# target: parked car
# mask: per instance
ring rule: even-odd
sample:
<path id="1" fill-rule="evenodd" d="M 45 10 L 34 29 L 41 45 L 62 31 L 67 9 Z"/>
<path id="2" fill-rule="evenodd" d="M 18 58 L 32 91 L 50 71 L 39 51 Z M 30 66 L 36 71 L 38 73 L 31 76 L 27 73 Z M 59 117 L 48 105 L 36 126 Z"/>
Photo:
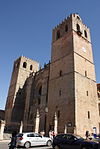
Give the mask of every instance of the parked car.
<path id="1" fill-rule="evenodd" d="M 100 138 L 98 137 L 94 138 L 92 138 L 92 141 L 100 143 Z"/>
<path id="2" fill-rule="evenodd" d="M 52 144 L 52 139 L 48 137 L 44 137 L 37 133 L 29 132 L 27 133 L 19 133 L 17 136 L 17 146 L 25 146 L 23 147 L 28 148 L 32 146 L 37 146 L 44 145 L 51 146 Z"/>
<path id="3" fill-rule="evenodd" d="M 86 140 L 79 136 L 71 134 L 58 134 L 55 138 L 54 136 L 53 142 L 53 146 L 52 144 L 53 148 L 54 149 L 100 149 L 98 147 L 98 143 L 91 141 Z"/>

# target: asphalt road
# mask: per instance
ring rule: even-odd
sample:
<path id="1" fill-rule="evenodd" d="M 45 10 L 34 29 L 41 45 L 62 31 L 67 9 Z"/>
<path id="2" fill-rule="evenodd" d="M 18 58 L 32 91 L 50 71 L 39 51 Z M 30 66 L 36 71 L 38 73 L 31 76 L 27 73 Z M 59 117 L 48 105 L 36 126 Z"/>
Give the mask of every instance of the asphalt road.
<path id="1" fill-rule="evenodd" d="M 8 142 L 0 142 L 0 149 L 9 149 L 8 144 Z M 52 149 L 52 147 L 47 147 L 44 146 L 40 147 L 32 147 L 29 149 Z M 26 149 L 23 147 L 24 148 L 19 147 L 21 148 L 16 148 L 19 149 Z M 98 148 L 99 149 L 100 149 L 100 143 Z"/>
<path id="2" fill-rule="evenodd" d="M 0 149 L 9 149 L 8 144 L 8 142 L 0 142 Z M 29 149 L 53 149 L 51 147 L 47 147 L 44 146 L 40 147 L 32 147 Z M 26 149 L 24 148 L 20 148 L 22 147 L 18 148 L 19 149 Z"/>

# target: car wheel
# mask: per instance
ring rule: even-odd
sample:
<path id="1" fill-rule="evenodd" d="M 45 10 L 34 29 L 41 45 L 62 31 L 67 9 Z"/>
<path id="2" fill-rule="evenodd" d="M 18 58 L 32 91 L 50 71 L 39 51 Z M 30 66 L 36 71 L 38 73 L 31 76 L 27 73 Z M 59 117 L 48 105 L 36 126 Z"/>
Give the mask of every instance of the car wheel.
<path id="1" fill-rule="evenodd" d="M 31 145 L 30 142 L 25 142 L 24 147 L 26 148 L 30 148 Z"/>
<path id="2" fill-rule="evenodd" d="M 59 146 L 56 145 L 54 149 L 60 149 Z"/>
<path id="3" fill-rule="evenodd" d="M 47 146 L 51 146 L 52 145 L 52 141 L 50 140 L 48 141 L 47 142 Z"/>

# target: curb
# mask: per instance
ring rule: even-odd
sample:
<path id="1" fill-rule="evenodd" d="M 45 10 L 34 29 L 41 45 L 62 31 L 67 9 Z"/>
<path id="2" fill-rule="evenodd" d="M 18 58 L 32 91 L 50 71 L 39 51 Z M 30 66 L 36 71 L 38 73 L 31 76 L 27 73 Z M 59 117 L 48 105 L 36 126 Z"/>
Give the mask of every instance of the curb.
<path id="1" fill-rule="evenodd" d="M 11 141 L 9 140 L 0 140 L 0 143 L 4 143 L 5 142 L 9 143 Z"/>

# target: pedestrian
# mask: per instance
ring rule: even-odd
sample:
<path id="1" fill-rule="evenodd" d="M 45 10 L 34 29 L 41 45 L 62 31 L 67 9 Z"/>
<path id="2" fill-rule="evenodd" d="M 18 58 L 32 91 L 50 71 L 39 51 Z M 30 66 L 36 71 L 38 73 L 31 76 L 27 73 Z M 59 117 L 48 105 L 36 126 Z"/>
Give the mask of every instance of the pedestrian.
<path id="1" fill-rule="evenodd" d="M 9 145 L 9 149 L 13 149 L 16 148 L 16 142 L 17 136 L 16 138 L 17 133 L 15 132 L 12 133 L 11 142 L 7 145 Z"/>
<path id="2" fill-rule="evenodd" d="M 55 136 L 55 132 L 53 130 L 52 133 L 53 139 Z"/>
<path id="3" fill-rule="evenodd" d="M 90 139 L 89 138 L 89 131 L 86 131 L 85 136 L 86 136 L 86 140 Z"/>
<path id="4" fill-rule="evenodd" d="M 93 135 L 95 139 L 97 138 L 97 134 L 95 132 Z"/>

